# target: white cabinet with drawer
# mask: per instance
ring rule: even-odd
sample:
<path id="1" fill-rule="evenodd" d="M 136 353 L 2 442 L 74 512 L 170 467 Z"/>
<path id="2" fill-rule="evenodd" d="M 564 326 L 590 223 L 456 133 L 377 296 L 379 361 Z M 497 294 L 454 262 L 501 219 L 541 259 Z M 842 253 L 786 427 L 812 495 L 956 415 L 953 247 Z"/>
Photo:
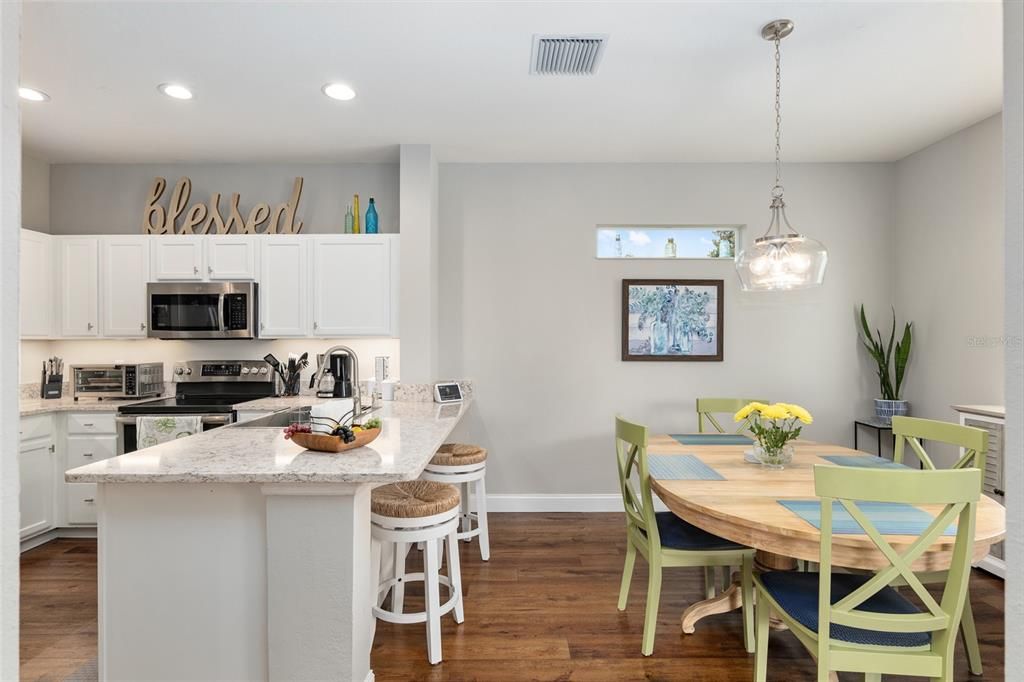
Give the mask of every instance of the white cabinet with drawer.
<path id="1" fill-rule="evenodd" d="M 117 435 L 116 424 L 114 412 L 76 412 L 67 414 L 66 430 L 69 436 L 76 435 L 103 434 Z"/>
<path id="2" fill-rule="evenodd" d="M 76 436 L 68 435 L 66 443 L 66 463 L 67 469 L 77 468 L 98 461 L 113 457 L 117 454 L 117 436 Z"/>
<path id="3" fill-rule="evenodd" d="M 88 483 L 68 483 L 66 487 L 66 508 L 67 524 L 72 525 L 88 525 L 97 523 L 97 508 L 96 499 L 97 489 L 96 484 Z"/>

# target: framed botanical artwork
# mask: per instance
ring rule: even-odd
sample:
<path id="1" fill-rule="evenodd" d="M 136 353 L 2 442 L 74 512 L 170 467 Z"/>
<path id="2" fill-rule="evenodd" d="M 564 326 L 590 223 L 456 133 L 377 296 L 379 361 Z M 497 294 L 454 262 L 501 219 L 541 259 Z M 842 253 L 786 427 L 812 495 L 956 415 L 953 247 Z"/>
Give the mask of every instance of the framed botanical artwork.
<path id="1" fill-rule="evenodd" d="M 647 279 L 622 280 L 622 335 L 621 352 L 623 361 L 723 361 L 723 280 Z"/>
<path id="2" fill-rule="evenodd" d="M 628 259 L 649 260 L 678 259 L 703 260 L 724 260 L 733 261 L 738 253 L 741 225 L 598 225 L 596 235 L 596 258 L 603 260 Z"/>

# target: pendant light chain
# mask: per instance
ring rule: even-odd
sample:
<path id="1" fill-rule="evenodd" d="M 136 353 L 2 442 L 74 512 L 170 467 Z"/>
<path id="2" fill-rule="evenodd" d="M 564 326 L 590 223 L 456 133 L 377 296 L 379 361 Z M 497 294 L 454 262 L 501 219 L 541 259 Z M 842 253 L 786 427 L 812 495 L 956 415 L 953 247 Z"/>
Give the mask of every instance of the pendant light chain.
<path id="1" fill-rule="evenodd" d="M 781 184 L 781 124 L 782 120 L 781 113 L 781 56 L 780 47 L 781 39 L 777 33 L 774 40 L 775 50 L 775 119 L 775 169 L 776 173 L 775 184 L 772 190 L 773 197 L 781 198 L 783 192 L 783 188 Z"/>

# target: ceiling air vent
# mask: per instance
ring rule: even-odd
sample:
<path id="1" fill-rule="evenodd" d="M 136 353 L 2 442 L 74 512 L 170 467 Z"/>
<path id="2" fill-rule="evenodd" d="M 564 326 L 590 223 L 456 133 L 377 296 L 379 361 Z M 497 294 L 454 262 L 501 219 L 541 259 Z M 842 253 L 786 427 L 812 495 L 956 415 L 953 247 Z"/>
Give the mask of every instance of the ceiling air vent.
<path id="1" fill-rule="evenodd" d="M 607 43 L 608 35 L 534 35 L 530 74 L 543 75 L 592 75 L 596 72 Z"/>

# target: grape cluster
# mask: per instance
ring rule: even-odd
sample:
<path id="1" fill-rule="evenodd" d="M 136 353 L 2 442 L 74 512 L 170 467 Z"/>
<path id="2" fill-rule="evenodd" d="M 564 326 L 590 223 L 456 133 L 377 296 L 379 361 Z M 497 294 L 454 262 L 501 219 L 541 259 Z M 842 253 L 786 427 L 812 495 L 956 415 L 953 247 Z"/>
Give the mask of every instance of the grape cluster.
<path id="1" fill-rule="evenodd" d="M 344 443 L 347 444 L 354 442 L 356 438 L 355 434 L 349 426 L 345 425 L 340 425 L 333 430 L 332 435 L 341 437 Z"/>
<path id="2" fill-rule="evenodd" d="M 286 440 L 291 439 L 292 435 L 296 433 L 311 433 L 311 426 L 308 422 L 303 424 L 297 423 L 293 423 L 284 428 L 284 437 Z"/>

